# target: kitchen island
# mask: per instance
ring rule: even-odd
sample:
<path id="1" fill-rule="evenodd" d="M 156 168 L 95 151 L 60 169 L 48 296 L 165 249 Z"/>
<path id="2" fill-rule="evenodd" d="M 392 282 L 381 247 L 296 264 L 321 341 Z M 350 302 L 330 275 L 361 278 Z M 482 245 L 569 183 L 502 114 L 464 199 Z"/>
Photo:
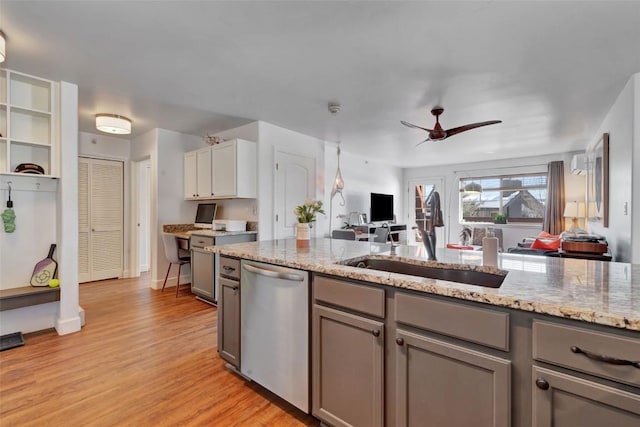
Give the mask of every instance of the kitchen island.
<path id="1" fill-rule="evenodd" d="M 299 249 L 293 239 L 239 244 L 208 249 L 244 263 L 257 262 L 297 269 L 310 274 L 309 307 L 311 338 L 307 345 L 311 356 L 311 403 L 313 415 L 331 425 L 495 425 L 639 425 L 640 415 L 640 265 L 506 254 L 500 254 L 497 268 L 481 266 L 482 254 L 469 251 L 439 250 L 437 262 L 427 261 L 423 247 L 401 246 L 395 249 L 396 255 L 389 255 L 390 245 L 325 239 L 312 240 L 309 248 Z M 367 258 L 392 259 L 430 267 L 464 269 L 506 276 L 499 289 L 367 269 L 343 265 L 349 260 Z M 240 311 L 252 309 L 241 304 Z M 224 315 L 224 302 L 218 314 Z M 287 310 L 285 303 L 278 310 Z"/>

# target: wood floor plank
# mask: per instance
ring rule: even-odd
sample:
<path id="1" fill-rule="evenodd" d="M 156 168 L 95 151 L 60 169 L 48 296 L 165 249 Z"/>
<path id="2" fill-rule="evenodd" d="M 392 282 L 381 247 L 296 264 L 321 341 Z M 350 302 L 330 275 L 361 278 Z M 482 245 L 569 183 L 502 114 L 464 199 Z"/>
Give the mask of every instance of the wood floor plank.
<path id="1" fill-rule="evenodd" d="M 80 289 L 80 304 L 85 309 L 86 323 L 81 332 L 59 337 L 54 330 L 25 335 L 25 346 L 0 352 L 0 423 L 1 427 L 20 426 L 292 426 L 318 426 L 319 422 L 256 384 L 248 382 L 226 369 L 216 350 L 217 317 L 215 308 L 196 299 L 185 285 L 177 299 L 173 288 L 164 293 L 149 288 L 148 278 L 110 280 L 81 284 Z"/>

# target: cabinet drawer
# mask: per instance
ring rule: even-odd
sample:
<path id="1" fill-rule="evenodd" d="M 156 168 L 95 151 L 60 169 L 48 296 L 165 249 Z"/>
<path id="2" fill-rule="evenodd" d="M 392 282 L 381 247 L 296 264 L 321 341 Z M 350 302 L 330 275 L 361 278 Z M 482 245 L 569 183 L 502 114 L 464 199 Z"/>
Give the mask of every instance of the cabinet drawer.
<path id="1" fill-rule="evenodd" d="M 614 363 L 620 361 L 628 361 L 640 363 L 640 340 L 573 327 L 565 326 L 534 320 L 533 325 L 533 359 L 542 361 L 640 387 L 640 368 L 630 364 L 623 365 Z"/>
<path id="2" fill-rule="evenodd" d="M 397 293 L 395 299 L 395 316 L 397 322 L 461 339 L 506 351 L 509 351 L 509 314 L 501 312 L 466 306 L 461 304 L 449 303 L 428 298 L 401 293 Z"/>
<path id="3" fill-rule="evenodd" d="M 190 239 L 190 244 L 192 248 L 197 247 L 201 248 L 207 246 L 213 246 L 214 244 L 214 238 L 212 237 L 206 236 L 192 235 Z"/>
<path id="4" fill-rule="evenodd" d="M 374 316 L 384 318 L 385 314 L 385 293 L 384 289 L 352 283 L 320 276 L 314 276 L 314 296 L 315 300 L 324 302 Z"/>
<path id="5" fill-rule="evenodd" d="M 221 256 L 220 259 L 220 274 L 227 277 L 233 278 L 239 280 L 240 278 L 240 260 Z"/>

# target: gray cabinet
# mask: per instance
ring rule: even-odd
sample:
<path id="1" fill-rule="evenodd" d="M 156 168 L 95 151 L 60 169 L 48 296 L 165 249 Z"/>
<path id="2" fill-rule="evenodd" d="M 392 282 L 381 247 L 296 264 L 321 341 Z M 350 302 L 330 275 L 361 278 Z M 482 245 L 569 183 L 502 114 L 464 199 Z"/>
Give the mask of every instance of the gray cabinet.
<path id="1" fill-rule="evenodd" d="M 218 350 L 220 357 L 228 362 L 240 371 L 240 262 L 236 259 L 220 256 L 220 263 L 219 284 L 220 294 L 218 300 Z"/>
<path id="2" fill-rule="evenodd" d="M 216 303 L 219 298 L 219 285 L 216 285 L 216 263 L 214 253 L 205 250 L 205 246 L 217 246 L 227 244 L 256 241 L 256 234 L 237 234 L 213 236 L 201 235 L 193 234 L 190 239 L 192 279 L 191 282 L 191 291 L 200 297 Z"/>
<path id="3" fill-rule="evenodd" d="M 193 248 L 191 252 L 191 267 L 192 271 L 191 286 L 191 291 L 195 294 L 213 301 L 217 298 L 214 294 L 213 278 L 214 276 L 214 254 L 199 248 Z"/>
<path id="4" fill-rule="evenodd" d="M 442 426 L 510 426 L 510 361 L 410 332 L 398 329 L 395 336 L 396 350 L 395 384 L 396 390 L 396 426 L 425 426 L 425 420 L 429 420 L 427 425 Z"/>
<path id="5" fill-rule="evenodd" d="M 533 419 L 532 426 L 537 427 L 572 427 L 576 426 L 587 427 L 613 426 L 620 427 L 635 427 L 639 426 L 640 408 L 640 396 L 577 377 L 534 366 L 532 374 L 533 382 Z"/>
<path id="6" fill-rule="evenodd" d="M 313 382 L 312 405 L 313 415 L 333 426 L 383 426 L 384 416 L 384 322 L 374 320 L 315 304 L 313 310 Z"/>

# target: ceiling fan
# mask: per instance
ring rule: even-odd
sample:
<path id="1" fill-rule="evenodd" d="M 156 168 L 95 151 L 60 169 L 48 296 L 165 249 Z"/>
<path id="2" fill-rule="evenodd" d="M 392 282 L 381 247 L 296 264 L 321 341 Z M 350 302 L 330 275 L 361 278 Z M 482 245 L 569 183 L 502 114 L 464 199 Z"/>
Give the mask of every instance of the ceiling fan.
<path id="1" fill-rule="evenodd" d="M 429 137 L 417 145 L 430 141 L 438 142 L 456 134 L 480 127 L 500 123 L 503 121 L 499 120 L 494 120 L 469 124 L 445 130 L 441 126 L 439 122 L 439 117 L 444 111 L 444 107 L 436 106 L 432 108 L 431 112 L 436 118 L 436 122 L 433 129 L 428 129 L 403 121 L 400 122 L 406 126 L 423 130 L 428 132 Z"/>

